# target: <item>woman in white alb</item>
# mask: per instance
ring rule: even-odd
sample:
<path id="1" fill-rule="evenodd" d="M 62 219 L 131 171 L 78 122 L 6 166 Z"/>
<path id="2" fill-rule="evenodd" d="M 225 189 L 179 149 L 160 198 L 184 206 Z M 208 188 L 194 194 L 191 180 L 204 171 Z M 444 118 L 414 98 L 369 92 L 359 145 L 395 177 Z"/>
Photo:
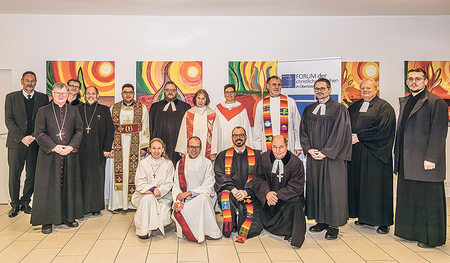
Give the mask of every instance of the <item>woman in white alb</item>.
<path id="1" fill-rule="evenodd" d="M 152 231 L 159 229 L 164 237 L 164 226 L 171 224 L 170 213 L 172 198 L 171 191 L 173 184 L 174 168 L 172 163 L 166 154 L 164 142 L 160 138 L 155 138 L 150 141 L 149 151 L 150 155 L 146 158 L 140 161 L 136 173 L 135 181 L 136 191 L 132 196 L 132 204 L 137 210 L 134 218 L 136 229 L 136 233 L 142 240 L 150 237 Z"/>

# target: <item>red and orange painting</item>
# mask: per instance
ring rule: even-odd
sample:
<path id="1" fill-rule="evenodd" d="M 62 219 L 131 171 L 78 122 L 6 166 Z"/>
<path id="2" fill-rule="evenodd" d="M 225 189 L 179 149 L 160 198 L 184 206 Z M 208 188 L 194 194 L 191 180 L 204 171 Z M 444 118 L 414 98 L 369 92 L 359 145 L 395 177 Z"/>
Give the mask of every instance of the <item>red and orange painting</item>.
<path id="1" fill-rule="evenodd" d="M 236 100 L 242 103 L 246 108 L 251 126 L 254 127 L 254 114 L 257 104 L 263 97 L 267 78 L 274 75 L 277 75 L 277 61 L 263 62 L 230 61 L 228 66 L 229 70 L 229 83 L 235 85 L 237 93 Z"/>
<path id="2" fill-rule="evenodd" d="M 196 91 L 202 88 L 202 61 L 181 62 L 177 61 L 154 62 L 136 61 L 136 93 L 137 93 L 136 97 L 139 102 L 144 103 L 147 107 L 149 109 L 152 103 L 159 101 L 165 98 L 163 88 L 168 81 L 174 82 L 178 87 L 178 99 L 188 103 L 193 106 L 192 100 Z"/>
<path id="3" fill-rule="evenodd" d="M 359 86 L 362 79 L 366 78 L 370 78 L 374 79 L 379 87 L 379 62 L 342 62 L 342 72 L 341 101 L 347 108 L 356 101 L 362 98 L 360 94 L 360 88 Z M 380 90 L 378 87 L 378 96 Z"/>
<path id="4" fill-rule="evenodd" d="M 115 61 L 46 61 L 46 68 L 47 69 L 46 76 L 47 77 L 46 84 L 46 94 L 51 95 L 52 86 L 56 83 L 59 82 L 67 83 L 70 79 L 76 79 L 81 82 L 80 99 L 84 103 L 84 94 L 86 87 L 95 86 L 99 91 L 100 96 L 99 103 L 109 107 L 114 104 L 115 82 Z"/>

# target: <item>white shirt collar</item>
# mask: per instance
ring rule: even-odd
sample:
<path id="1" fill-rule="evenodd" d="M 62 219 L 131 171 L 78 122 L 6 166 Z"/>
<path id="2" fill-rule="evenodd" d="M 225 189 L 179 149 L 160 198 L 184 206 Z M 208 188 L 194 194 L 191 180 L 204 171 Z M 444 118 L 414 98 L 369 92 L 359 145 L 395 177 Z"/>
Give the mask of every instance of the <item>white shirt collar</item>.
<path id="1" fill-rule="evenodd" d="M 22 92 L 24 96 L 24 97 L 28 99 L 28 95 L 32 95 L 31 96 L 32 99 L 35 93 L 34 89 L 33 92 L 30 94 L 26 93 L 23 89 Z"/>

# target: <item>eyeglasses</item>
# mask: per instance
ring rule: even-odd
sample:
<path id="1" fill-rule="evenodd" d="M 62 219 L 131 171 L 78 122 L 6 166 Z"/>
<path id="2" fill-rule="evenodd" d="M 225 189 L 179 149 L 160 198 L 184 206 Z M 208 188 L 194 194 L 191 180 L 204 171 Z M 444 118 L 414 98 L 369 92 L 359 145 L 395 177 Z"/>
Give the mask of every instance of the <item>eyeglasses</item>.
<path id="1" fill-rule="evenodd" d="M 236 93 L 235 91 L 225 91 L 224 94 L 228 95 Z"/>
<path id="2" fill-rule="evenodd" d="M 200 150 L 201 148 L 201 146 L 188 146 L 188 148 L 195 150 Z"/>
<path id="3" fill-rule="evenodd" d="M 409 78 L 408 77 L 407 81 L 413 83 L 415 80 L 415 82 L 419 82 L 425 79 L 419 77 L 415 78 L 411 78 L 413 77 Z"/>
<path id="4" fill-rule="evenodd" d="M 95 96 L 98 94 L 94 92 L 87 92 L 86 95 Z"/>
<path id="5" fill-rule="evenodd" d="M 314 92 L 318 92 L 319 91 L 323 92 L 327 90 L 329 88 L 323 87 L 319 87 L 321 88 L 314 88 Z"/>
<path id="6" fill-rule="evenodd" d="M 63 96 L 68 95 L 68 93 L 62 92 L 53 92 L 53 96 Z"/>
<path id="7" fill-rule="evenodd" d="M 166 89 L 164 90 L 170 93 L 175 93 L 176 91 L 176 89 Z"/>
<path id="8" fill-rule="evenodd" d="M 129 95 L 134 94 L 134 92 L 132 91 L 125 91 L 123 92 L 122 93 L 122 94 Z"/>
<path id="9" fill-rule="evenodd" d="M 78 86 L 72 85 L 68 85 L 69 88 L 74 89 L 80 89 L 80 87 Z"/>
<path id="10" fill-rule="evenodd" d="M 245 134 L 233 134 L 232 137 L 236 139 L 237 138 L 244 138 L 245 136 Z"/>

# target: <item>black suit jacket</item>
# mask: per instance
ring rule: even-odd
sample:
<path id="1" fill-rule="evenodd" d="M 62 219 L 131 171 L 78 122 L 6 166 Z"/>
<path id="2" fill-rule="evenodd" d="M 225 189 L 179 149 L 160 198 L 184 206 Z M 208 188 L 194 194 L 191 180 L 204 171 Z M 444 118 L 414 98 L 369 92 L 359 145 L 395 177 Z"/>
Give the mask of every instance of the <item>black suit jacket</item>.
<path id="1" fill-rule="evenodd" d="M 27 126 L 27 118 L 25 105 L 22 90 L 18 91 L 12 92 L 6 96 L 5 107 L 5 123 L 8 130 L 8 134 L 6 143 L 6 147 L 16 148 L 20 146 L 21 140 L 26 136 Z M 49 103 L 48 96 L 42 93 L 35 91 L 34 98 L 34 106 L 32 116 L 32 124 L 33 130 L 35 125 L 35 119 L 39 108 Z"/>

